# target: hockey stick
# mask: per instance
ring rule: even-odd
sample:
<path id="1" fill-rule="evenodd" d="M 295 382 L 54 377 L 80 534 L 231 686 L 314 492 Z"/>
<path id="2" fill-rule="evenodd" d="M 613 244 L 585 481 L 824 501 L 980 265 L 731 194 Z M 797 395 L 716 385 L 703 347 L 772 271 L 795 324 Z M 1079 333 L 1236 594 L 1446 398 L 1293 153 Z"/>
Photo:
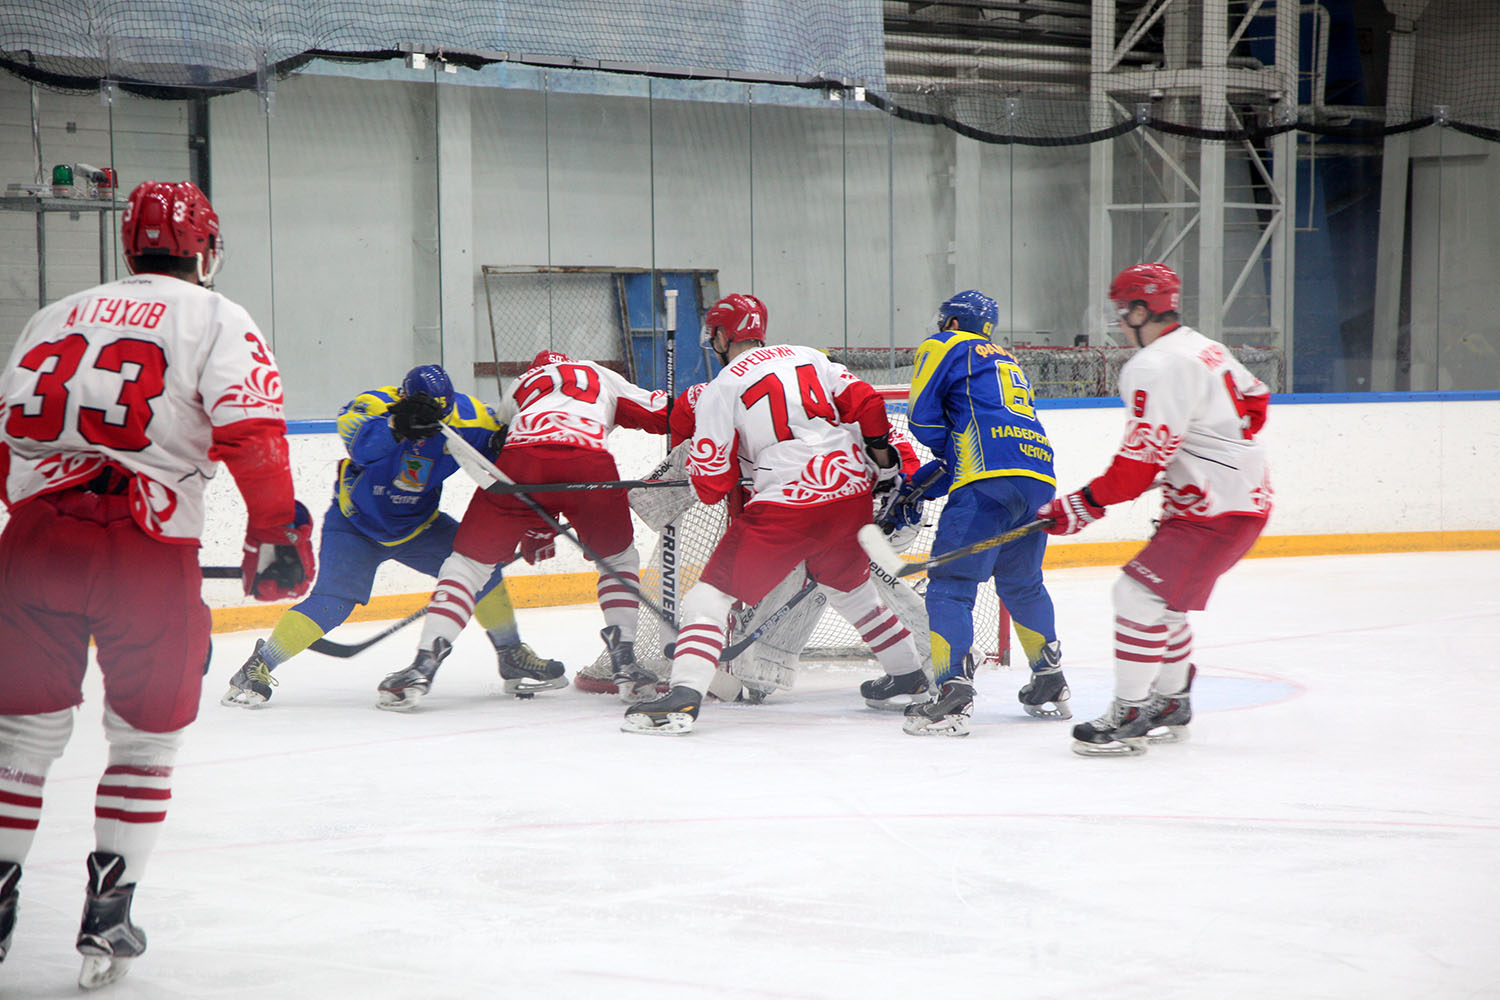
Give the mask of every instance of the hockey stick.
<path id="1" fill-rule="evenodd" d="M 1039 518 L 1000 535 L 962 547 L 924 561 L 908 563 L 895 552 L 878 526 L 872 524 L 862 527 L 859 532 L 859 542 L 874 563 L 895 577 L 903 577 L 920 573 L 974 554 L 998 547 L 1034 533 L 1052 523 L 1051 519 Z"/>
<path id="2" fill-rule="evenodd" d="M 243 571 L 240 566 L 199 566 L 204 579 L 241 579 Z"/>
<path id="3" fill-rule="evenodd" d="M 679 488 L 689 486 L 691 480 L 665 480 L 653 478 L 638 480 L 623 480 L 596 482 L 568 482 L 533 484 L 503 483 L 491 483 L 484 487 L 487 492 L 498 494 L 515 494 L 547 492 L 617 490 L 645 488 Z"/>
<path id="4" fill-rule="evenodd" d="M 574 533 L 565 527 L 525 492 L 513 493 L 554 532 L 569 539 L 585 556 L 599 567 L 601 572 L 619 584 L 662 621 L 671 625 L 672 618 L 641 592 L 638 586 L 604 564 L 601 558 Z M 449 450 L 464 471 L 482 485 L 498 482 L 515 483 L 447 423 L 439 423 L 439 429 L 448 440 Z"/>
<path id="5" fill-rule="evenodd" d="M 353 644 L 341 644 L 322 637 L 313 641 L 308 648 L 321 654 L 341 658 L 346 658 L 354 656 L 414 622 L 426 613 L 426 605 L 401 620 L 389 626 L 369 639 Z"/>
<path id="6" fill-rule="evenodd" d="M 663 622 L 675 635 L 678 627 L 677 518 L 664 525 L 661 535 L 661 556 L 659 569 L 660 597 L 664 611 L 669 617 Z M 664 350 L 666 363 L 665 382 L 667 398 L 667 415 L 669 426 L 675 394 L 675 347 L 677 290 L 669 289 L 664 292 L 666 312 L 666 325 Z M 667 453 L 670 457 L 672 445 L 669 429 L 666 441 Z"/>
<path id="7" fill-rule="evenodd" d="M 720 663 L 731 661 L 744 653 L 752 644 L 760 639 L 787 616 L 794 608 L 799 603 L 816 589 L 818 585 L 810 576 L 802 586 L 782 607 L 762 621 L 753 631 L 722 651 L 719 658 Z"/>
<path id="8" fill-rule="evenodd" d="M 934 463 L 931 472 L 921 481 L 914 484 L 916 488 L 901 502 L 893 505 L 876 524 L 884 531 L 889 531 L 897 513 L 924 501 L 923 494 L 943 476 L 946 470 L 943 465 Z"/>

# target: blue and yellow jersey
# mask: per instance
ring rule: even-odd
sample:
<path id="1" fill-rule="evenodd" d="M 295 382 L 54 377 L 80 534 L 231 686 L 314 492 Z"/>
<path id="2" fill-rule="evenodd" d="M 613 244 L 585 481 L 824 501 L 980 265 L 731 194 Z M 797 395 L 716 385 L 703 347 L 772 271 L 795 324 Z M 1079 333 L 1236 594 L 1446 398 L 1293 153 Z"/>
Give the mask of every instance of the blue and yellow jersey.
<path id="1" fill-rule="evenodd" d="M 909 398 L 909 431 L 943 461 L 951 476 L 950 490 L 984 478 L 1018 476 L 1035 478 L 1056 486 L 1052 447 L 1035 410 L 1030 384 L 1013 354 L 985 337 L 964 331 L 943 331 L 930 336 L 918 347 Z"/>
<path id="2" fill-rule="evenodd" d="M 387 411 L 399 397 L 396 385 L 366 391 L 347 403 L 337 416 L 339 432 L 349 456 L 340 462 L 336 496 L 341 511 L 359 531 L 383 545 L 398 545 L 417 535 L 438 516 L 442 482 L 459 468 L 455 459 L 447 452 L 446 439 L 441 433 L 421 441 L 397 442 L 389 430 Z M 490 437 L 501 426 L 491 408 L 468 394 L 455 394 L 455 406 L 444 421 L 492 460 L 496 455 L 489 447 Z"/>

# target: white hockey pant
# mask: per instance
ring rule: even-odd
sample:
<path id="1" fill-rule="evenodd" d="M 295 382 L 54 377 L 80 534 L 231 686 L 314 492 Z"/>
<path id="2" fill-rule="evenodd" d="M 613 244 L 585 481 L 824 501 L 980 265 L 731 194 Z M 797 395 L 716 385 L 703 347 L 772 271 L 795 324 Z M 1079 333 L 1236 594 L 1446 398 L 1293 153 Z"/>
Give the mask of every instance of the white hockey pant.
<path id="1" fill-rule="evenodd" d="M 1115 583 L 1112 594 L 1115 617 L 1115 697 L 1125 700 L 1139 701 L 1147 698 L 1153 688 L 1163 693 L 1177 693 L 1186 686 L 1191 662 L 1192 636 L 1186 612 L 1170 610 L 1165 600 L 1131 576 L 1122 574 Z"/>
<path id="2" fill-rule="evenodd" d="M 829 604 L 856 629 L 863 641 L 868 645 L 887 674 L 896 676 L 922 669 L 922 661 L 911 633 L 902 623 L 899 617 L 883 602 L 873 581 L 867 578 L 861 585 L 848 592 L 827 589 Z"/>

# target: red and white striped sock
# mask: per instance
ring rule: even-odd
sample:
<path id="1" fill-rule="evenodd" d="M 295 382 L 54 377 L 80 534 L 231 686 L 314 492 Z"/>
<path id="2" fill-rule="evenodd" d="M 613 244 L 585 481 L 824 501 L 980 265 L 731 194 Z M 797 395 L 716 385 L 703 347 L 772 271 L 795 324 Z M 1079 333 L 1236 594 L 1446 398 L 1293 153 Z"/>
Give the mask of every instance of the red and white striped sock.
<path id="1" fill-rule="evenodd" d="M 1118 615 L 1115 620 L 1114 656 L 1116 670 L 1115 695 L 1122 700 L 1143 701 L 1149 694 L 1152 682 L 1159 670 L 1167 646 L 1168 628 L 1165 624 L 1148 625 L 1135 622 Z"/>
<path id="2" fill-rule="evenodd" d="M 0 861 L 22 862 L 26 857 L 36 833 L 42 810 L 42 797 L 45 775 L 16 769 L 0 767 Z"/>
<path id="3" fill-rule="evenodd" d="M 849 592 L 833 591 L 829 593 L 829 603 L 852 625 L 872 651 L 888 675 L 906 674 L 921 668 L 921 661 L 913 637 L 897 615 L 881 600 L 873 582 L 868 580 Z"/>
<path id="4" fill-rule="evenodd" d="M 420 642 L 420 649 L 431 649 L 435 639 L 442 638 L 452 645 L 473 614 L 475 599 L 473 590 L 462 581 L 450 578 L 442 578 L 438 583 L 429 601 Z"/>
<path id="5" fill-rule="evenodd" d="M 171 797 L 172 766 L 110 764 L 97 787 L 95 807 L 95 830 L 97 850 L 117 854 L 125 859 L 126 870 L 120 881 L 123 885 L 138 881 L 159 835 Z"/>
<path id="6" fill-rule="evenodd" d="M 672 668 L 672 685 L 690 687 L 702 694 L 706 692 L 716 669 L 725 641 L 725 631 L 723 625 L 704 621 L 697 621 L 680 626 L 674 653 Z"/>
<path id="7" fill-rule="evenodd" d="M 1185 621 L 1170 629 L 1160 670 L 1154 686 L 1158 692 L 1173 694 L 1183 691 L 1187 687 L 1193 649 L 1193 638 L 1191 628 Z"/>
<path id="8" fill-rule="evenodd" d="M 605 573 L 601 573 L 597 585 L 597 596 L 606 626 L 616 626 L 620 628 L 622 641 L 633 641 L 636 633 L 639 601 L 629 587 Z M 639 589 L 639 576 L 635 569 L 611 568 L 632 587 Z"/>

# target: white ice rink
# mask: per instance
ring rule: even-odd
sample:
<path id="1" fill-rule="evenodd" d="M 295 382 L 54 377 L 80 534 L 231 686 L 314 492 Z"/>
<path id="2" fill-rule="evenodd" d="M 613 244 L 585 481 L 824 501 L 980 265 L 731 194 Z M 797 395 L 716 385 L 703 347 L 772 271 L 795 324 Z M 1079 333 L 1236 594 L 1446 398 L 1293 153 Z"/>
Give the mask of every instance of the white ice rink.
<path id="1" fill-rule="evenodd" d="M 1132 759 L 1083 759 L 1069 752 L 1068 723 L 1028 720 L 1014 701 L 1022 670 L 981 673 L 974 735 L 962 740 L 903 736 L 898 717 L 865 709 L 854 688 L 875 670 L 818 669 L 762 707 L 707 705 L 697 731 L 682 739 L 622 735 L 618 701 L 565 689 L 524 702 L 504 697 L 484 637 L 466 632 L 419 712 L 402 716 L 373 708 L 377 681 L 412 658 L 416 627 L 349 661 L 307 653 L 282 667 L 270 706 L 250 713 L 217 705 L 226 681 L 262 632 L 218 636 L 200 717 L 180 758 L 168 821 L 134 908 L 151 948 L 109 996 L 152 998 L 914 998 L 1474 998 L 1500 994 L 1500 552 L 1248 560 L 1222 581 L 1210 610 L 1197 614 L 1193 741 Z M 104 742 L 94 673 L 69 751 L 51 772 L 39 840 L 26 866 L 13 955 L 0 966 L 0 997 L 77 997 L 74 941 Z M 1111 695 L 1109 568 L 1050 573 L 1076 718 L 1093 718 Z M 575 670 L 599 651 L 595 608 L 521 610 L 525 639 Z M 380 625 L 354 625 L 339 638 L 372 634 Z"/>

